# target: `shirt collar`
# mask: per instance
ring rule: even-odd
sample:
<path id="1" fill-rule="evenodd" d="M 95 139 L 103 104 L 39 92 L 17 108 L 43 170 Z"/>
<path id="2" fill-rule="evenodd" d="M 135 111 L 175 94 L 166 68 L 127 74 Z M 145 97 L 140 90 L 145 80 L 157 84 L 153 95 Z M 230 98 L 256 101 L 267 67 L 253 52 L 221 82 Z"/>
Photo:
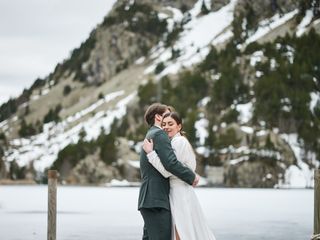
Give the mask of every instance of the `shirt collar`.
<path id="1" fill-rule="evenodd" d="M 162 127 L 158 125 L 152 125 L 155 127 L 162 129 Z"/>

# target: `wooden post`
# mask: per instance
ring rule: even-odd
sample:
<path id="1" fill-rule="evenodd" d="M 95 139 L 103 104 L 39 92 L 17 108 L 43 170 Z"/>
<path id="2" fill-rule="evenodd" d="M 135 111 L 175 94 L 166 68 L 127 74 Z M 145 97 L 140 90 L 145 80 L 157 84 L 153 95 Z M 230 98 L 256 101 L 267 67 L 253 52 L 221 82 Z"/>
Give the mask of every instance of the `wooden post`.
<path id="1" fill-rule="evenodd" d="M 57 186 L 57 175 L 58 175 L 56 170 L 49 170 L 48 173 L 48 224 L 47 239 L 50 240 L 56 240 L 56 206 Z"/>
<path id="2" fill-rule="evenodd" d="M 316 236 L 319 236 L 320 232 L 320 169 L 316 169 L 314 172 L 314 181 L 315 179 L 314 186 L 314 235 L 316 238 L 313 239 L 320 239 Z"/>

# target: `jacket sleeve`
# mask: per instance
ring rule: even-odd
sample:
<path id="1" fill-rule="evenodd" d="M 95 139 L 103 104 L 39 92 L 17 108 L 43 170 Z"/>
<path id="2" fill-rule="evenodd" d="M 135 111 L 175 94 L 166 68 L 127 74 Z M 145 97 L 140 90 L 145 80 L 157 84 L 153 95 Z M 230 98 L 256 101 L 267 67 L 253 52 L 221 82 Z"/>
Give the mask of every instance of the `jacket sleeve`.
<path id="1" fill-rule="evenodd" d="M 192 170 L 185 166 L 180 162 L 178 161 L 171 145 L 171 143 L 167 135 L 164 131 L 161 130 L 155 134 L 153 139 L 154 143 L 154 149 L 158 155 L 165 169 L 182 180 L 191 185 L 192 185 L 193 182 L 195 178 L 195 174 Z"/>
<path id="2" fill-rule="evenodd" d="M 171 176 L 172 176 L 172 174 L 166 170 L 162 164 L 160 159 L 155 151 L 153 151 L 148 154 L 147 153 L 148 160 L 152 165 L 155 168 L 161 173 L 161 175 L 167 178 Z"/>

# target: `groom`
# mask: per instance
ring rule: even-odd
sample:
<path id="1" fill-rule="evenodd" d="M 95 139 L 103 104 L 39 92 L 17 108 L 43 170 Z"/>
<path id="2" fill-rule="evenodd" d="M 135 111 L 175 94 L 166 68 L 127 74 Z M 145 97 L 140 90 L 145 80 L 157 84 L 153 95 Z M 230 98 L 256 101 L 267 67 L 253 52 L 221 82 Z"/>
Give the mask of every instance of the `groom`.
<path id="1" fill-rule="evenodd" d="M 169 200 L 169 179 L 164 177 L 149 163 L 145 152 L 142 149 L 140 156 L 140 168 L 142 181 L 139 194 L 138 207 L 144 221 L 143 236 L 143 240 L 170 240 L 172 227 L 171 220 L 171 216 Z M 146 139 L 153 139 L 154 145 L 154 149 L 157 153 L 165 169 L 189 184 L 195 186 L 199 180 L 199 176 L 197 175 L 191 170 L 178 161 L 171 146 L 170 140 L 165 132 L 161 128 L 162 116 L 171 111 L 168 106 L 158 103 L 154 103 L 147 108 L 144 118 L 147 123 L 150 127 L 146 135 Z"/>

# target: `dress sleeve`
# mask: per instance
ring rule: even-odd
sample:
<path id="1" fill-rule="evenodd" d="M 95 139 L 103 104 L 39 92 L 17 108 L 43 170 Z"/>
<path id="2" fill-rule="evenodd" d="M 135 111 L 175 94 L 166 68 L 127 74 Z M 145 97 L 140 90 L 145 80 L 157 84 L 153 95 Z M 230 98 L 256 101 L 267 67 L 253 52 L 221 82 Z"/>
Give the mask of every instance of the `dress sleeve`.
<path id="1" fill-rule="evenodd" d="M 155 151 L 153 151 L 147 154 L 148 160 L 154 168 L 155 168 L 160 172 L 163 177 L 167 178 L 171 176 L 172 176 L 172 174 L 166 170 L 161 162 L 159 157 Z"/>
<path id="2" fill-rule="evenodd" d="M 182 163 L 185 166 L 189 168 L 193 171 L 195 171 L 196 165 L 195 155 L 191 146 L 187 139 L 184 137 L 177 137 L 172 140 L 171 144 L 178 161 Z M 173 175 L 173 174 L 166 170 L 161 161 L 158 155 L 155 151 L 153 151 L 148 154 L 147 153 L 148 160 L 151 164 L 154 167 L 166 178 L 167 178 Z"/>
<path id="3" fill-rule="evenodd" d="M 158 155 L 160 159 L 161 162 L 166 170 L 170 172 L 177 177 L 184 181 L 190 185 L 192 185 L 196 177 L 196 174 L 189 168 L 185 166 L 179 161 L 178 161 L 173 149 L 170 141 L 167 134 L 162 130 L 156 133 L 152 139 L 153 139 L 154 143 L 154 149 Z"/>
<path id="4" fill-rule="evenodd" d="M 177 159 L 183 164 L 188 167 L 193 171 L 195 171 L 196 167 L 196 158 L 192 147 L 188 140 L 184 136 L 180 136 L 173 139 L 171 143 L 176 155 Z"/>

